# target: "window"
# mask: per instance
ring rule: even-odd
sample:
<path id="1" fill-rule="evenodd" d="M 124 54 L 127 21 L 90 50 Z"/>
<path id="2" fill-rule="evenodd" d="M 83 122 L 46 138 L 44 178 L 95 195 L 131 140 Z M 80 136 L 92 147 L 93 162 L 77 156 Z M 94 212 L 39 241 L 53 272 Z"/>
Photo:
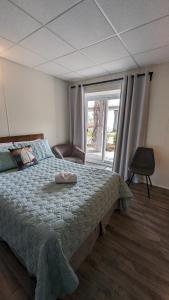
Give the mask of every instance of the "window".
<path id="1" fill-rule="evenodd" d="M 120 85 L 114 89 L 108 89 L 100 91 L 90 91 L 85 93 L 86 100 L 88 105 L 87 114 L 87 138 L 86 157 L 87 161 L 102 164 L 113 165 L 117 135 L 118 127 L 118 118 L 120 103 L 120 97 L 121 89 Z"/>

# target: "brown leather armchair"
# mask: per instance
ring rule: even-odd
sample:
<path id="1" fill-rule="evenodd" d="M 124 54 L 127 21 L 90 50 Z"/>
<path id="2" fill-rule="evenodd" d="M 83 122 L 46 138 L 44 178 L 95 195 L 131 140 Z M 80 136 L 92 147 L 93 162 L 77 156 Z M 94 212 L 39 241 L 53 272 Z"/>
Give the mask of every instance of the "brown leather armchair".
<path id="1" fill-rule="evenodd" d="M 62 144 L 60 145 L 56 145 L 52 147 L 52 150 L 54 154 L 57 158 L 64 159 L 75 163 L 84 164 L 85 162 L 85 152 L 83 151 L 78 147 L 74 145 L 70 144 Z"/>

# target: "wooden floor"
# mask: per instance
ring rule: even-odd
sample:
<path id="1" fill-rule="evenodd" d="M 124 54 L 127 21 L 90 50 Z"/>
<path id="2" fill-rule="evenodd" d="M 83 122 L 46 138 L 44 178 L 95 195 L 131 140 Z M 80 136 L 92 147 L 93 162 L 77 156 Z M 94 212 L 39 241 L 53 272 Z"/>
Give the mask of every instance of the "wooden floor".
<path id="1" fill-rule="evenodd" d="M 141 184 L 131 186 L 135 197 L 131 207 L 126 215 L 115 213 L 112 218 L 105 235 L 98 240 L 91 254 L 81 266 L 78 272 L 78 276 L 80 281 L 79 287 L 73 295 L 65 298 L 65 300 L 165 300 L 169 300 L 169 191 L 154 187 L 151 193 L 152 198 L 150 200 L 146 198 L 146 194 L 145 185 Z M 35 283 L 28 275 L 24 268 L 19 264 L 17 260 L 4 243 L 0 243 L 0 300 L 32 300 L 34 296 Z"/>

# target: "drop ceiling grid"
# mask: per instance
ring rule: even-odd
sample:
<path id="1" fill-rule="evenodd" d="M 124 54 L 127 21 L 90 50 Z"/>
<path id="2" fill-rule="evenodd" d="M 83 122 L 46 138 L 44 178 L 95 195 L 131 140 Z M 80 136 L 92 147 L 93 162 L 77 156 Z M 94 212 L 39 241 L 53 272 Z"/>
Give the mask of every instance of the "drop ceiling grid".
<path id="1" fill-rule="evenodd" d="M 116 34 L 117 37 L 123 45 L 126 50 L 128 53 L 128 54 L 131 58 L 131 59 L 136 66 L 139 67 L 139 65 L 135 59 L 134 57 L 129 50 L 128 46 L 126 44 L 123 40 L 113 24 L 108 16 L 108 14 L 107 16 L 101 5 L 98 4 L 100 3 L 96 1 L 98 0 L 94 0 L 97 6 L 100 10 L 103 15 L 110 25 Z"/>
<path id="2" fill-rule="evenodd" d="M 20 20 L 16 27 L 11 29 L 14 35 L 9 32 L 9 27 L 6 35 L 0 30 L 0 49 L 6 49 L 6 55 L 2 53 L 2 57 L 7 57 L 8 59 L 15 60 L 10 53 L 15 53 L 14 57 L 19 53 L 24 53 L 27 64 L 38 69 L 43 69 L 43 64 L 46 71 L 50 66 L 53 73 L 56 65 L 61 70 L 65 68 L 65 77 L 79 77 L 96 75 L 109 74 L 114 70 L 118 71 L 122 68 L 131 68 L 151 63 L 169 61 L 169 57 L 167 53 L 169 42 L 169 0 L 153 1 L 126 0 L 125 3 L 118 0 L 69 0 L 57 0 L 57 5 L 55 0 L 42 1 L 37 0 L 35 6 L 35 1 L 31 0 L 1 0 L 1 4 L 9 12 L 14 24 L 14 15 L 19 16 Z M 60 52 L 55 55 L 55 51 L 48 45 L 48 55 L 45 55 L 34 41 L 30 48 L 29 41 L 34 39 L 43 30 L 48 31 L 49 35 L 45 37 L 50 41 L 49 36 L 53 39 L 53 43 L 57 48 L 57 42 L 61 44 L 67 45 L 67 50 L 61 48 Z M 118 46 L 111 60 L 111 48 L 109 48 L 110 56 L 105 56 L 105 60 L 96 52 L 97 59 L 93 56 L 93 51 L 107 45 L 109 40 L 112 40 L 112 49 L 119 44 L 120 49 L 125 48 L 121 55 L 115 55 L 118 51 Z M 76 35 L 72 37 L 70 34 L 75 25 L 74 18 L 78 18 L 78 24 L 82 24 Z M 156 36 L 156 42 L 151 42 L 151 35 L 155 34 L 152 29 L 155 28 L 160 32 L 165 33 L 161 36 Z M 71 65 L 67 59 L 73 55 L 75 61 L 79 59 L 79 67 Z M 45 7 L 43 4 L 48 6 L 48 14 L 44 15 L 38 15 L 39 11 L 42 12 Z M 21 31 L 17 31 L 23 20 L 27 23 L 26 29 L 21 28 Z M 89 20 L 82 15 L 85 10 L 88 17 L 91 16 Z M 99 32 L 97 31 L 96 22 L 100 25 Z M 52 7 L 57 7 L 56 16 Z M 71 25 L 64 28 L 63 23 Z M 22 64 L 24 61 L 24 55 L 21 59 Z M 89 31 L 88 23 L 92 25 Z M 144 7 L 143 2 L 149 6 Z M 37 2 L 42 7 L 36 6 Z M 140 46 L 145 42 L 145 47 Z M 40 45 L 43 46 L 43 38 Z M 123 3 L 123 7 L 118 4 Z M 114 4 L 116 9 L 112 9 Z M 56 69 L 56 76 L 58 74 Z M 36 59 L 39 55 L 39 59 Z"/>

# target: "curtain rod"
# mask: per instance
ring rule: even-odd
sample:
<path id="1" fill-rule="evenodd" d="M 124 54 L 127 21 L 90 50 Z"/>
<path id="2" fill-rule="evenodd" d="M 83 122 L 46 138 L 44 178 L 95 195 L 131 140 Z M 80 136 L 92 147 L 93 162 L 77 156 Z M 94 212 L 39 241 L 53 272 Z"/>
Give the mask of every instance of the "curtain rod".
<path id="1" fill-rule="evenodd" d="M 112 82 L 114 82 L 118 81 L 123 80 L 123 77 L 119 77 L 121 78 L 117 78 L 103 81 L 95 82 L 86 84 L 82 84 L 83 87 L 88 86 L 100 84 Z M 150 77 L 150 81 L 152 80 L 153 72 L 150 72 L 148 73 Z M 145 73 L 141 73 L 137 75 L 138 77 L 145 76 Z M 75 88 L 77 86 L 73 85 L 75 86 L 71 86 L 71 88 Z M 79 87 L 81 86 L 80 84 Z M 133 74 L 132 76 L 134 76 Z"/>

